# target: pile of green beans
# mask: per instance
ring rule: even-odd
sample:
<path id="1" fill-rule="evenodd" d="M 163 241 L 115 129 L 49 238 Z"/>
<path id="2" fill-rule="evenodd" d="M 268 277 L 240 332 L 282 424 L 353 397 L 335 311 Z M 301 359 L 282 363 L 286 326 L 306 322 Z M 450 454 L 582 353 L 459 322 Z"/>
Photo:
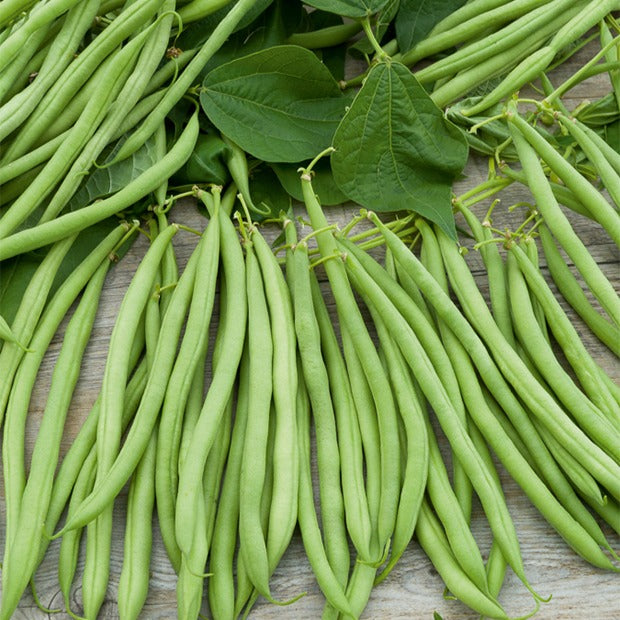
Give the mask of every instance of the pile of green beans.
<path id="1" fill-rule="evenodd" d="M 180 225 L 168 222 L 165 205 L 155 208 L 148 227 L 149 246 L 125 294 L 111 336 L 100 395 L 55 476 L 64 421 L 78 374 L 69 367 L 88 339 L 111 252 L 135 232 L 137 226 L 120 225 L 82 263 L 49 301 L 38 283 L 10 328 L 19 343 L 6 340 L 0 360 L 15 377 L 7 399 L 3 455 L 7 525 L 0 617 L 11 617 L 53 538 L 61 537 L 57 575 L 67 612 L 96 618 L 108 591 L 113 506 L 128 482 L 124 551 L 116 604 L 121 618 L 138 618 L 149 593 L 153 514 L 177 579 L 178 617 L 198 618 L 207 602 L 212 618 L 230 618 L 249 613 L 259 597 L 278 605 L 292 605 L 304 592 L 282 601 L 271 592 L 270 581 L 298 526 L 307 557 L 325 601 L 324 617 L 361 617 L 375 586 L 385 580 L 413 540 L 424 550 L 453 596 L 486 618 L 509 618 L 498 598 L 509 566 L 532 594 L 534 612 L 545 599 L 529 583 L 518 536 L 503 495 L 497 463 L 507 470 L 539 512 L 578 555 L 600 569 L 615 570 L 616 551 L 590 508 L 612 527 L 620 512 L 620 397 L 611 379 L 592 361 L 541 274 L 533 242 L 540 214 L 531 215 L 519 232 L 502 234 L 507 253 L 502 256 L 489 222 L 480 222 L 469 208 L 489 184 L 454 200 L 484 259 L 492 303 L 491 312 L 458 248 L 444 233 L 419 217 L 383 222 L 374 213 L 362 213 L 340 232 L 328 223 L 312 188 L 312 165 L 302 171 L 301 184 L 313 231 L 301 239 L 294 219 L 282 219 L 285 270 L 257 224 L 233 211 L 246 205 L 234 187 L 193 190 L 210 217 L 185 268 L 180 271 L 172 241 Z M 34 384 L 41 358 L 65 313 L 82 290 L 81 300 L 68 324 L 28 476 L 23 466 L 23 424 L 28 407 L 19 388 Z M 469 529 L 474 494 L 479 498 L 494 542 L 487 553 Z M 34 281 L 49 282 L 73 240 L 58 243 L 36 271 Z M 82 533 L 86 551 L 79 610 L 73 595 Z M 449 442 L 453 470 L 449 473 L 437 436 L 437 424 Z M 568 375 L 549 340 L 551 333 L 577 376 Z M 338 321 L 328 311 L 329 298 L 318 278 L 325 272 Z M 378 239 L 385 248 L 384 266 L 369 252 Z M 354 235 L 356 223 L 371 220 L 371 229 Z M 316 442 L 317 470 L 311 466 L 312 442 Z M 413 237 L 421 246 L 413 253 L 408 243 Z"/>
<path id="2" fill-rule="evenodd" d="M 491 157 L 489 180 L 452 200 L 460 233 L 482 266 L 475 275 L 462 247 L 437 226 L 416 215 L 390 218 L 363 211 L 340 230 L 330 223 L 312 186 L 318 157 L 300 169 L 300 194 L 309 223 L 289 211 L 277 218 L 280 247 L 269 245 L 269 227 L 251 219 L 271 215 L 251 197 L 252 164 L 243 150 L 222 134 L 230 186 L 194 186 L 190 193 L 205 216 L 198 231 L 177 221 L 169 179 L 191 156 L 201 130 L 200 111 L 193 107 L 178 127 L 174 115 L 210 60 L 260 1 L 238 0 L 195 50 L 170 50 L 184 24 L 201 20 L 229 4 L 224 0 L 47 0 L 1 0 L 0 10 L 0 267 L 34 261 L 12 316 L 0 317 L 0 393 L 4 526 L 0 620 L 14 617 L 29 586 L 36 600 L 37 572 L 49 551 L 57 561 L 58 592 L 68 615 L 96 620 L 112 595 L 121 620 L 147 614 L 154 540 L 160 536 L 175 580 L 178 618 L 246 618 L 260 599 L 279 606 L 295 605 L 304 591 L 283 600 L 273 588 L 273 577 L 298 529 L 328 619 L 362 618 L 374 588 L 389 577 L 411 545 L 420 545 L 446 586 L 445 593 L 484 617 L 504 620 L 514 613 L 499 600 L 509 567 L 529 594 L 518 613 L 532 615 L 547 601 L 545 584 L 532 584 L 500 479 L 505 469 L 539 513 L 577 555 L 600 570 L 620 571 L 616 534 L 620 535 L 620 386 L 595 360 L 564 308 L 567 303 L 613 356 L 620 357 L 620 302 L 617 291 L 573 225 L 580 218 L 598 229 L 615 252 L 620 246 L 620 155 L 588 119 L 620 102 L 617 40 L 610 31 L 617 0 L 470 0 L 404 55 L 389 41 L 384 48 L 407 66 L 431 58 L 415 75 L 442 109 L 487 80 L 504 76 L 486 96 L 466 102 L 450 116 L 473 130 L 487 128 L 470 143 Z M 78 409 L 79 380 L 110 272 L 140 233 L 148 242 L 114 317 L 98 396 L 61 459 L 71 408 Z M 134 156 L 147 147 L 154 160 L 121 188 L 74 210 L 73 206 L 85 176 Z M 602 50 L 575 75 L 555 89 L 544 72 L 574 42 L 598 23 Z M 574 84 L 604 70 L 610 73 L 613 95 L 581 114 L 567 110 L 561 98 Z M 494 225 L 503 190 L 525 184 L 534 200 L 513 228 Z M 293 34 L 288 42 L 316 49 L 346 42 L 361 29 L 359 23 Z M 45 356 L 56 356 L 29 459 L 27 442 L 33 395 L 44 381 Z M 515 95 L 498 111 L 497 104 L 538 76 L 545 96 L 527 113 Z M 117 589 L 111 579 L 115 521 L 123 516 L 123 554 Z M 478 502 L 491 544 L 485 550 L 470 522 Z M 187 261 L 177 255 L 177 234 L 198 238 Z M 495 197 L 484 219 L 474 206 Z M 145 221 L 125 221 L 134 208 Z M 475 277 L 485 278 L 486 300 Z"/>

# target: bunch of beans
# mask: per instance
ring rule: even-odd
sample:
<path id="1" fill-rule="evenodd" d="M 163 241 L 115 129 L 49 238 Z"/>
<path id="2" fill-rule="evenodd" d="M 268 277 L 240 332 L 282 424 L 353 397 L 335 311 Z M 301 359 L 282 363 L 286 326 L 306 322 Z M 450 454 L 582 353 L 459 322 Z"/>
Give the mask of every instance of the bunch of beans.
<path id="1" fill-rule="evenodd" d="M 177 582 L 178 617 L 198 618 L 205 595 L 213 618 L 232 618 L 249 612 L 259 596 L 278 604 L 294 604 L 273 598 L 269 581 L 299 525 L 306 555 L 325 599 L 324 617 L 360 617 L 376 584 L 385 579 L 415 537 L 454 596 L 486 618 L 508 618 L 498 599 L 508 565 L 534 595 L 534 610 L 542 600 L 528 582 L 513 521 L 507 509 L 493 454 L 512 476 L 535 507 L 577 554 L 598 568 L 614 570 L 615 553 L 590 509 L 614 529 L 620 521 L 620 397 L 617 386 L 593 361 L 538 269 L 535 234 L 553 244 L 561 215 L 534 211 L 516 231 L 498 237 L 508 251 L 503 259 L 490 219 L 480 222 L 469 208 L 488 193 L 489 182 L 455 200 L 487 267 L 491 312 L 458 246 L 440 230 L 415 215 L 384 223 L 374 213 L 362 213 L 340 232 L 328 224 L 312 188 L 312 164 L 302 172 L 301 185 L 313 232 L 300 239 L 294 220 L 283 219 L 284 268 L 233 187 L 193 190 L 210 217 L 182 274 L 171 241 L 182 225 L 167 222 L 166 207 L 156 207 L 148 227 L 150 244 L 127 289 L 112 331 L 100 395 L 56 472 L 63 429 L 111 257 L 136 234 L 137 224 L 122 223 L 77 266 L 54 296 L 47 298 L 52 277 L 76 237 L 56 242 L 34 275 L 12 326 L 17 341 L 4 343 L 0 363 L 14 380 L 3 383 L 6 533 L 0 617 L 11 617 L 53 538 L 61 537 L 58 579 L 69 613 L 81 538 L 85 534 L 85 564 L 81 576 L 82 616 L 95 619 L 108 590 L 113 504 L 129 482 L 123 564 L 118 589 L 119 617 L 137 618 L 148 594 L 153 511 Z M 28 473 L 24 465 L 24 435 L 29 399 L 43 355 L 64 316 L 79 298 L 65 331 Z M 479 499 L 494 539 L 486 562 L 469 526 L 474 494 Z M 453 462 L 450 473 L 438 446 L 437 425 L 448 440 Z M 549 331 L 574 369 L 576 380 L 563 369 Z M 524 173 L 534 189 L 544 184 L 525 164 Z M 385 247 L 384 265 L 369 252 L 378 243 Z M 370 222 L 370 229 L 352 234 L 359 222 Z M 316 442 L 316 471 L 311 464 L 311 442 Z M 588 284 L 606 286 L 602 273 Z M 515 133 L 517 149 L 527 144 Z M 413 254 L 411 239 L 421 245 Z"/>

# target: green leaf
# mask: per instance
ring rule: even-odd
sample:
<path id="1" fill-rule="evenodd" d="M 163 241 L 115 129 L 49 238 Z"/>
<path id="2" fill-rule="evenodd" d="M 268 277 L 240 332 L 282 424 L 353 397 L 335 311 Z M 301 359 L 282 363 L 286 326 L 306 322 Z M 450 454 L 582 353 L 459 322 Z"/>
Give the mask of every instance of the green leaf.
<path id="1" fill-rule="evenodd" d="M 306 0 L 306 4 L 318 9 L 327 11 L 351 18 L 361 18 L 378 13 L 389 0 Z"/>
<path id="2" fill-rule="evenodd" d="M 313 177 L 312 181 L 313 189 L 323 206 L 327 206 L 341 204 L 348 200 L 347 196 L 342 192 L 335 182 L 333 176 L 329 160 L 321 158 L 313 168 Z M 280 182 L 286 191 L 297 201 L 303 202 L 303 195 L 301 187 L 300 174 L 298 170 L 299 165 L 273 164 L 273 168 Z"/>
<path id="3" fill-rule="evenodd" d="M 350 98 L 344 95 L 329 71 L 311 51 L 297 46 L 283 45 L 260 51 L 230 62 L 211 71 L 204 81 L 200 99 L 204 111 L 215 126 L 252 156 L 267 162 L 296 162 L 311 158 L 329 145 Z"/>
<path id="4" fill-rule="evenodd" d="M 78 190 L 73 196 L 65 208 L 65 212 L 77 210 L 91 203 L 95 200 L 117 192 L 152 166 L 157 160 L 157 150 L 155 141 L 152 137 L 137 151 L 130 157 L 106 167 L 96 168 L 88 175 Z M 120 141 L 109 154 L 105 161 L 111 161 L 120 146 Z"/>
<path id="5" fill-rule="evenodd" d="M 220 185 L 224 185 L 229 181 L 230 175 L 225 160 L 225 156 L 229 148 L 216 132 L 201 133 L 198 138 L 196 146 L 187 163 L 171 179 L 172 184 L 177 185 L 214 183 Z"/>
<path id="6" fill-rule="evenodd" d="M 388 30 L 398 11 L 401 0 L 389 0 L 383 8 L 377 15 L 373 25 L 373 31 L 376 39 L 380 44 Z M 353 56 L 362 58 L 368 55 L 374 55 L 375 50 L 371 42 L 366 38 L 362 38 L 349 49 Z"/>
<path id="7" fill-rule="evenodd" d="M 249 179 L 250 191 L 254 204 L 263 209 L 267 208 L 270 212 L 260 217 L 256 213 L 252 213 L 252 218 L 256 221 L 260 221 L 264 219 L 278 218 L 280 213 L 288 211 L 291 206 L 291 199 L 287 193 L 280 184 L 273 170 L 269 167 L 262 165 L 251 171 Z"/>
<path id="8" fill-rule="evenodd" d="M 454 239 L 456 235 L 451 205 L 451 185 L 461 173 L 467 160 L 468 151 L 467 142 L 461 130 L 447 120 L 407 68 L 399 63 L 383 63 L 373 67 L 335 134 L 333 145 L 336 149 L 331 158 L 335 181 L 349 198 L 370 209 L 378 211 L 412 210 L 436 223 Z"/>
<path id="9" fill-rule="evenodd" d="M 397 40 L 400 52 L 403 53 L 407 51 L 424 38 L 433 28 L 439 22 L 461 6 L 465 4 L 466 0 L 401 0 L 400 7 L 395 23 Z"/>

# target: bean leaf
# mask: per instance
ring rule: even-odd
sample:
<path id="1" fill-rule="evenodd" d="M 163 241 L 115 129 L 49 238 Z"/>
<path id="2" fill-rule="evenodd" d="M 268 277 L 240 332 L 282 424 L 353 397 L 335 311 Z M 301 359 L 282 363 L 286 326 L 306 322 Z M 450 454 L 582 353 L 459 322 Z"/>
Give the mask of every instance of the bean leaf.
<path id="1" fill-rule="evenodd" d="M 429 33 L 437 23 L 464 4 L 466 0 L 401 0 L 400 7 L 395 23 L 397 40 L 401 54 L 409 50 Z"/>
<path id="2" fill-rule="evenodd" d="M 331 161 L 335 181 L 349 198 L 370 209 L 378 211 L 412 210 L 436 223 L 454 239 L 456 235 L 451 205 L 451 184 L 460 174 L 466 162 L 468 153 L 467 143 L 462 131 L 446 119 L 408 69 L 400 63 L 388 62 L 374 66 L 335 133 L 333 145 L 335 149 Z"/>
<path id="3" fill-rule="evenodd" d="M 389 0 L 306 0 L 306 4 L 315 8 L 335 13 L 350 18 L 361 18 L 378 13 Z"/>
<path id="4" fill-rule="evenodd" d="M 343 194 L 334 181 L 329 161 L 325 159 L 321 159 L 316 164 L 313 170 L 313 178 L 312 183 L 314 192 L 318 197 L 322 206 L 338 205 L 347 201 L 347 196 Z M 274 164 L 273 168 L 283 188 L 297 201 L 303 202 L 303 194 L 300 180 L 299 165 Z"/>
<path id="5" fill-rule="evenodd" d="M 260 160 L 271 162 L 298 162 L 312 157 L 330 145 L 334 133 L 351 99 L 343 94 L 327 67 L 310 51 L 297 46 L 283 45 L 256 52 L 225 64 L 210 72 L 204 81 L 200 99 L 202 107 L 213 124 L 248 153 Z"/>

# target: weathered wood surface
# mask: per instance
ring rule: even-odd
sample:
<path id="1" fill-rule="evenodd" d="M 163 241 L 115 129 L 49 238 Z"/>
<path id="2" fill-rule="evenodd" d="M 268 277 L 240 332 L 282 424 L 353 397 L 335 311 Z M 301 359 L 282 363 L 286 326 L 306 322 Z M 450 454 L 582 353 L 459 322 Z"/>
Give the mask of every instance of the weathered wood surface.
<path id="1" fill-rule="evenodd" d="M 547 620 L 580 620 L 585 617 L 600 620 L 620 619 L 620 582 L 617 575 L 594 568 L 575 555 L 530 504 L 524 494 L 500 467 L 500 472 L 510 510 L 519 535 L 526 572 L 533 588 L 543 596 L 553 595 L 551 601 L 542 605 L 536 617 Z M 370 619 L 431 619 L 435 610 L 445 619 L 473 620 L 478 616 L 458 602 L 444 599 L 442 580 L 414 541 L 388 579 L 374 590 L 364 616 Z M 109 275 L 91 342 L 84 361 L 82 374 L 67 423 L 63 454 L 95 399 L 102 377 L 109 337 L 121 299 L 146 247 L 145 239 L 139 239 L 130 252 Z M 290 607 L 276 607 L 259 599 L 250 618 L 320 618 L 323 601 L 304 554 L 300 537 L 297 532 L 272 580 L 272 592 L 277 599 L 286 599 L 307 591 L 306 596 Z M 166 556 L 154 521 L 155 541 L 153 550 L 151 591 L 142 615 L 146 619 L 170 618 L 176 616 L 175 577 Z M 620 266 L 618 250 L 597 227 L 580 218 L 572 218 L 590 251 L 616 286 L 620 286 Z M 124 493 L 116 502 L 109 591 L 100 618 L 117 618 L 116 595 L 121 564 L 126 497 Z M 29 457 L 45 402 L 45 395 L 61 340 L 57 336 L 46 357 L 32 402 L 28 425 L 26 450 Z M 63 606 L 57 582 L 56 567 L 59 543 L 54 541 L 35 579 L 41 603 L 50 608 Z M 533 599 L 510 570 L 500 598 L 511 616 L 520 616 L 533 610 Z M 575 318 L 575 324 L 596 360 L 619 380 L 617 360 L 591 337 L 582 322 Z M 474 157 L 467 168 L 467 178 L 457 184 L 456 193 L 472 187 L 486 177 L 486 161 Z M 472 528 L 485 556 L 490 544 L 489 531 L 479 505 L 475 502 Z M 201 220 L 190 200 L 175 206 L 171 219 L 199 227 Z M 588 97 L 594 99 L 608 89 L 607 82 L 600 77 L 572 92 L 575 101 Z M 31 595 L 26 593 L 14 618 L 32 620 L 48 616 L 37 608 Z M 174 240 L 180 263 L 184 263 L 196 242 L 194 235 L 181 231 Z M 516 186 L 503 194 L 503 207 L 528 197 L 524 189 Z M 468 255 L 482 290 L 486 287 L 480 259 L 475 251 Z M 331 209 L 328 215 L 332 221 L 345 222 L 354 211 L 350 207 Z M 78 576 L 73 597 L 75 612 L 81 610 L 81 595 Z M 620 540 L 609 531 L 611 544 L 620 551 Z M 0 513 L 4 524 L 4 494 L 0 492 Z M 589 57 L 580 53 L 571 65 L 582 62 Z M 499 226 L 508 225 L 499 215 L 496 222 Z M 561 71 L 568 74 L 573 69 L 570 65 Z M 83 552 L 78 569 L 83 569 Z M 61 613 L 52 617 L 68 617 Z"/>

